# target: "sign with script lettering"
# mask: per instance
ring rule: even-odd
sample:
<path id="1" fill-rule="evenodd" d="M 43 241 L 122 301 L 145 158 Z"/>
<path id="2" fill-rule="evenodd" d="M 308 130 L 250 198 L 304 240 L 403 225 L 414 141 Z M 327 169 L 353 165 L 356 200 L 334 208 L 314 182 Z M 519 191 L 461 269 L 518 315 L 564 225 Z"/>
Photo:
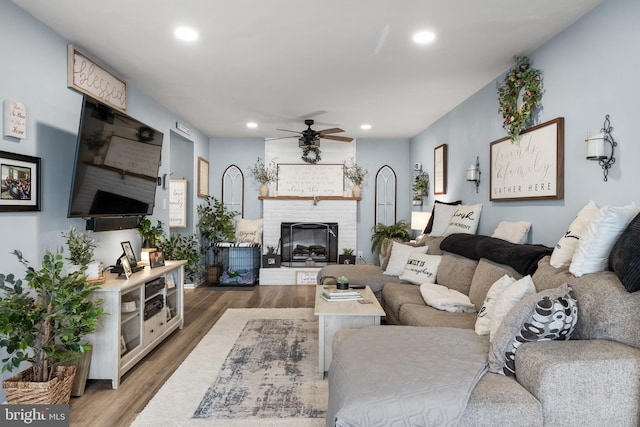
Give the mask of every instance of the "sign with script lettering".
<path id="1" fill-rule="evenodd" d="M 312 165 L 304 164 L 278 164 L 277 187 L 277 196 L 343 196 L 344 192 L 344 164 L 316 164 Z"/>
<path id="2" fill-rule="evenodd" d="M 26 139 L 26 108 L 24 104 L 13 100 L 4 99 L 4 135 L 20 139 Z"/>
<path id="3" fill-rule="evenodd" d="M 490 146 L 490 201 L 563 199 L 564 195 L 564 118 L 560 117 L 530 128 L 522 133 L 520 139 L 514 142 L 508 137 L 492 142 Z"/>
<path id="4" fill-rule="evenodd" d="M 70 44 L 68 47 L 68 86 L 90 96 L 95 99 L 123 112 L 126 112 L 127 106 L 127 85 L 125 81 L 121 79 L 89 57 L 79 51 Z"/>

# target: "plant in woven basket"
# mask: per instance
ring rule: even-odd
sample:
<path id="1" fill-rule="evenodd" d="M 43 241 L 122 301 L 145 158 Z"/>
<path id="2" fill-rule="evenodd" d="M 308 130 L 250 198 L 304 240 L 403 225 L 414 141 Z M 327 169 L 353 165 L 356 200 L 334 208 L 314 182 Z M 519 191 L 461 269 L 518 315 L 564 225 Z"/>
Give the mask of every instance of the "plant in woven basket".
<path id="1" fill-rule="evenodd" d="M 371 249 L 372 252 L 376 252 L 381 249 L 386 240 L 391 239 L 396 239 L 400 241 L 410 241 L 409 225 L 405 220 L 401 220 L 391 225 L 386 225 L 379 223 L 372 228 L 373 233 L 371 239 L 372 244 Z"/>
<path id="2" fill-rule="evenodd" d="M 13 371 L 24 362 L 31 364 L 28 374 L 22 376 L 26 381 L 37 382 L 47 382 L 54 378 L 60 363 L 78 358 L 83 352 L 90 349 L 89 343 L 85 341 L 85 337 L 97 328 L 99 320 L 105 313 L 102 307 L 102 301 L 90 298 L 90 294 L 101 285 L 86 281 L 85 272 L 88 266 L 85 257 L 79 270 L 64 274 L 63 248 L 58 248 L 55 253 L 46 251 L 39 268 L 32 267 L 18 249 L 12 252 L 26 268 L 25 279 L 16 279 L 14 274 L 0 274 L 0 346 L 6 351 L 7 357 L 2 359 L 2 372 Z"/>

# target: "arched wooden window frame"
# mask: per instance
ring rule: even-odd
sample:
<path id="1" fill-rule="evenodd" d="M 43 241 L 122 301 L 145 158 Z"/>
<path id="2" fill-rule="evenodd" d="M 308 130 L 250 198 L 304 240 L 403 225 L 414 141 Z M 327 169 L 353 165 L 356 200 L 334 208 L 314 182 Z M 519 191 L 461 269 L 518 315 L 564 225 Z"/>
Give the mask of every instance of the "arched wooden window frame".
<path id="1" fill-rule="evenodd" d="M 244 176 L 242 171 L 236 164 L 231 164 L 224 171 L 222 179 L 222 202 L 225 207 L 232 211 L 240 212 L 242 218 L 244 215 Z M 227 183 L 229 183 L 231 187 L 231 191 L 224 191 L 227 187 Z M 239 196 L 239 202 L 234 198 Z M 236 208 L 239 204 L 240 209 Z"/>
<path id="2" fill-rule="evenodd" d="M 377 171 L 375 183 L 376 188 L 375 193 L 375 224 L 382 223 L 385 225 L 391 225 L 396 222 L 397 204 L 397 176 L 393 168 L 388 165 L 384 165 Z M 388 194 L 389 189 L 393 190 L 393 196 Z M 384 206 L 383 213 L 380 212 L 380 206 Z M 380 196 L 384 196 L 383 200 L 380 200 Z M 387 218 L 391 212 L 391 218 Z M 392 179 L 393 183 L 389 183 Z"/>

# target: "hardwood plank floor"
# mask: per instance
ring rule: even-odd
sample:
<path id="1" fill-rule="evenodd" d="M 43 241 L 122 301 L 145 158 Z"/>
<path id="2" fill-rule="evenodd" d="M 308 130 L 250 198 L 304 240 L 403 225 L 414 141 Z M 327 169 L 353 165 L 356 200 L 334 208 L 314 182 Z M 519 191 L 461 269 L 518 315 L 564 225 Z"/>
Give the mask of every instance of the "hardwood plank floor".
<path id="1" fill-rule="evenodd" d="M 201 286 L 195 289 L 185 291 L 185 321 L 184 328 L 175 332 L 124 376 L 117 391 L 111 388 L 111 380 L 89 380 L 83 396 L 70 399 L 70 426 L 110 427 L 130 425 L 136 417 L 202 338 L 218 320 L 227 308 L 294 308 L 314 306 L 315 286 L 311 285 L 283 286 L 264 285 L 257 286 L 250 291 L 237 290 L 221 291 Z"/>

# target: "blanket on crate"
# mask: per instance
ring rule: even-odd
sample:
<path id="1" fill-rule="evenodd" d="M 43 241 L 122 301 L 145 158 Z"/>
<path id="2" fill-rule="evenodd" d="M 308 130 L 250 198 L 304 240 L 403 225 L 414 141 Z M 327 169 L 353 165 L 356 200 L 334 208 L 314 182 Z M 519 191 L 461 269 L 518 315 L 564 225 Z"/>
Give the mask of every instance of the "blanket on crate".
<path id="1" fill-rule="evenodd" d="M 500 264 L 508 265 L 524 276 L 531 275 L 536 271 L 538 263 L 544 256 L 551 255 L 553 248 L 537 244 L 516 244 L 500 239 L 482 235 L 462 234 L 452 234 L 444 238 L 440 245 L 441 250 L 457 254 L 475 260 L 485 258 Z"/>
<path id="2" fill-rule="evenodd" d="M 471 393 L 480 379 L 487 372 L 488 336 L 477 336 L 474 330 L 442 327 L 378 326 L 349 331 L 349 336 L 336 343 L 329 373 L 329 403 L 327 413 L 327 425 L 348 426 L 384 426 L 406 424 L 417 426 L 456 425 L 464 412 Z M 394 355 L 400 352 L 405 356 L 400 367 Z"/>

